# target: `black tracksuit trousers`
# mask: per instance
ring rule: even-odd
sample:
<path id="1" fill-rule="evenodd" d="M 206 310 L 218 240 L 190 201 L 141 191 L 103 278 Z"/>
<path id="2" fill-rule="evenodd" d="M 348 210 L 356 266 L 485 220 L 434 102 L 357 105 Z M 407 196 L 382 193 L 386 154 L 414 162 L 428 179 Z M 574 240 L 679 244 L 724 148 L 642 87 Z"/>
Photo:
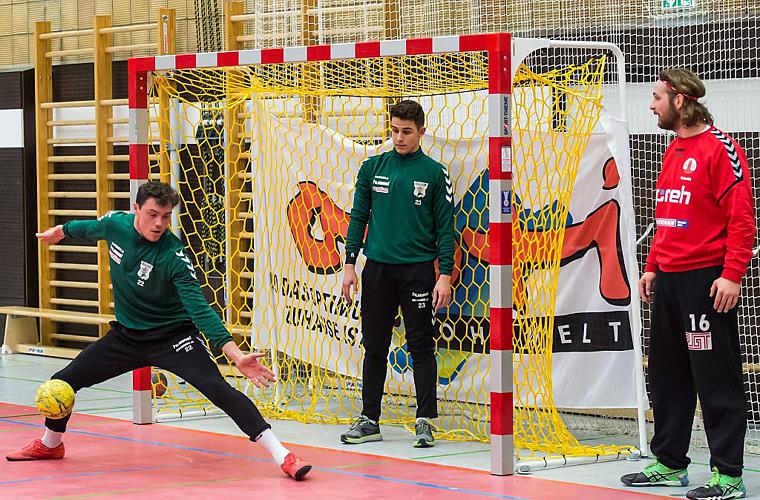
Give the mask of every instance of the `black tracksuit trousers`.
<path id="1" fill-rule="evenodd" d="M 192 322 L 181 323 L 146 331 L 130 330 L 114 321 L 108 334 L 86 348 L 67 366 L 51 377 L 63 380 L 71 385 L 75 392 L 84 387 L 89 387 L 135 369 L 147 366 L 155 366 L 173 373 L 185 380 L 231 417 L 241 430 L 253 440 L 265 430 L 271 427 L 264 419 L 252 401 L 229 384 L 220 373 L 207 349 L 204 339 Z M 70 416 L 60 420 L 46 419 L 45 427 L 58 432 L 65 432 Z"/>
<path id="2" fill-rule="evenodd" d="M 361 299 L 362 323 L 362 342 L 365 352 L 363 363 L 363 385 L 362 389 L 363 409 L 362 414 L 372 420 L 378 421 L 381 413 L 381 403 L 387 371 L 388 357 L 394 322 L 400 305 L 404 322 L 406 339 L 413 363 L 413 372 L 417 401 L 417 417 L 437 418 L 437 369 L 434 338 L 432 292 L 435 285 L 435 272 L 433 262 L 406 264 L 385 264 L 368 259 L 362 272 L 362 295 Z"/>
<path id="3" fill-rule="evenodd" d="M 658 272 L 655 284 L 655 295 L 652 314 L 649 366 L 649 379 L 654 415 L 655 432 L 651 444 L 652 451 L 661 463 L 671 468 L 684 468 L 691 462 L 687 456 L 696 404 L 699 396 L 711 457 L 710 466 L 729 476 L 742 476 L 743 450 L 747 416 L 737 319 L 737 306 L 727 313 L 717 313 L 713 307 L 714 299 L 709 296 L 712 283 L 722 272 L 722 267 L 711 267 L 684 272 Z"/>

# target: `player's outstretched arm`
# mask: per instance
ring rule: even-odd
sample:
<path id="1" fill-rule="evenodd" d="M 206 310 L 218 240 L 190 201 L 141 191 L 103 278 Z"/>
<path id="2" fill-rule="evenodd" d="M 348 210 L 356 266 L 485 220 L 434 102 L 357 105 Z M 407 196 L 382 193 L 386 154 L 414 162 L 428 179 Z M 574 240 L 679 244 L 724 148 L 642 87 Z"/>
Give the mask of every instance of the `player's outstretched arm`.
<path id="1" fill-rule="evenodd" d="M 35 233 L 36 237 L 40 240 L 50 244 L 55 244 L 61 241 L 65 236 L 62 225 L 58 225 L 43 232 Z"/>
<path id="2" fill-rule="evenodd" d="M 273 372 L 268 368 L 259 363 L 259 359 L 266 355 L 262 353 L 256 353 L 244 354 L 239 348 L 234 341 L 230 341 L 222 346 L 222 350 L 229 359 L 233 361 L 241 373 L 251 380 L 255 387 L 268 387 L 270 383 L 276 380 Z"/>
<path id="3" fill-rule="evenodd" d="M 70 237 L 82 239 L 93 242 L 106 239 L 112 219 L 115 214 L 127 214 L 123 212 L 116 212 L 112 211 L 95 220 L 72 220 L 63 225 L 59 225 L 44 232 L 35 234 L 39 239 L 48 243 L 55 244 L 67 236 Z"/>

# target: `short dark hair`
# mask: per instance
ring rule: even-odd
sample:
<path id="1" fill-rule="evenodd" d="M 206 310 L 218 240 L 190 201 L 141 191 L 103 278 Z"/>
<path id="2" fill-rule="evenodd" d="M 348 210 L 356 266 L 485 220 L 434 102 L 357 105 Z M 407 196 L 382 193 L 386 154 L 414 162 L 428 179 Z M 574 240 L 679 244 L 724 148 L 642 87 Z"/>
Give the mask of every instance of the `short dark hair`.
<path id="1" fill-rule="evenodd" d="M 389 111 L 391 119 L 395 117 L 404 120 L 413 121 L 417 127 L 419 129 L 423 127 L 425 123 L 425 114 L 423 108 L 418 102 L 410 100 L 402 100 L 391 107 Z"/>
<path id="2" fill-rule="evenodd" d="M 137 205 L 141 207 L 149 198 L 154 198 L 158 204 L 163 207 L 170 205 L 174 207 L 178 205 L 180 200 L 176 190 L 170 185 L 157 181 L 149 181 L 149 182 L 142 184 L 137 191 L 136 200 Z"/>
<path id="3" fill-rule="evenodd" d="M 666 83 L 668 87 L 669 100 L 672 104 L 677 94 L 684 95 L 684 101 L 681 113 L 681 121 L 687 128 L 701 123 L 713 125 L 713 117 L 705 105 L 697 101 L 706 95 L 705 86 L 697 74 L 692 71 L 685 68 L 668 68 L 660 72 L 658 76 L 659 80 Z"/>

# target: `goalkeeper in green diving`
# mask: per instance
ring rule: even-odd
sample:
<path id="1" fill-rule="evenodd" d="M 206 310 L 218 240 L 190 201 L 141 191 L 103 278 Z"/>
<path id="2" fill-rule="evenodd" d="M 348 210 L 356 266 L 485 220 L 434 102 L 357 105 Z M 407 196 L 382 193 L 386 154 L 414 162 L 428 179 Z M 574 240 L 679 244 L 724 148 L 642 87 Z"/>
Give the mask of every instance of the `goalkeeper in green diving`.
<path id="1" fill-rule="evenodd" d="M 263 445 L 283 471 L 296 480 L 302 480 L 311 469 L 311 465 L 291 452 L 280 443 L 252 401 L 229 384 L 220 373 L 207 347 L 203 335 L 215 346 L 219 348 L 256 387 L 265 387 L 275 380 L 273 372 L 259 362 L 262 353 L 244 354 L 233 340 L 229 332 L 203 295 L 194 267 L 179 238 L 167 231 L 173 209 L 179 202 L 179 196 L 171 186 L 158 182 L 147 182 L 138 189 L 133 213 L 114 211 L 96 220 L 77 220 L 53 227 L 36 235 L 43 243 L 55 244 L 67 237 L 107 242 L 116 318 L 107 334 L 86 348 L 68 365 L 52 377 L 68 383 L 75 392 L 141 367 L 154 366 L 172 372 L 187 381 L 227 414 L 251 440 Z M 6 455 L 9 461 L 61 459 L 65 452 L 62 440 L 70 416 L 62 419 L 45 419 L 45 434 L 20 450 Z"/>

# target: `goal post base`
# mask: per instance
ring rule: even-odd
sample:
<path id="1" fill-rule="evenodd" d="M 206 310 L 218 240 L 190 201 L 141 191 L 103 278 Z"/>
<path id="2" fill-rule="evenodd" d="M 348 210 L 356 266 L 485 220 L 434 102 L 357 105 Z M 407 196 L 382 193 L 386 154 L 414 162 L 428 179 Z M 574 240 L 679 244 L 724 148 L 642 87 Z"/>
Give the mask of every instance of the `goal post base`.
<path id="1" fill-rule="evenodd" d="M 517 461 L 515 465 L 515 472 L 518 474 L 529 474 L 536 471 L 569 466 L 586 465 L 596 463 L 610 462 L 622 460 L 636 460 L 641 458 L 640 450 L 636 449 L 628 453 L 621 452 L 614 455 L 576 456 L 569 457 L 565 456 Z"/>

